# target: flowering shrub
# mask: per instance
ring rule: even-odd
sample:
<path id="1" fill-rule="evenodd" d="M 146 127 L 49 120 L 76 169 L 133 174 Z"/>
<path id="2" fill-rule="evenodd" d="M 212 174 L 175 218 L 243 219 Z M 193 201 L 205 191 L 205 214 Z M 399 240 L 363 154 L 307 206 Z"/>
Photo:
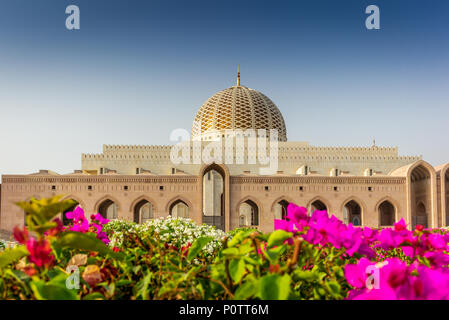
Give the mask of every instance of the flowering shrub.
<path id="1" fill-rule="evenodd" d="M 306 209 L 289 204 L 287 220 L 275 220 L 275 228 L 294 232 L 301 235 L 307 242 L 320 245 L 325 247 L 344 248 L 343 257 L 356 255 L 362 258 L 355 264 L 348 264 L 345 268 L 345 276 L 348 282 L 354 289 L 349 292 L 348 299 L 449 299 L 449 245 L 449 236 L 445 230 L 430 230 L 418 225 L 414 231 L 408 230 L 403 219 L 394 224 L 394 228 L 385 228 L 379 232 L 367 227 L 355 227 L 351 224 L 345 225 L 334 216 L 329 218 L 326 211 L 315 211 L 310 218 L 307 214 Z"/>
<path id="2" fill-rule="evenodd" d="M 209 226 L 204 224 L 199 226 L 190 219 L 182 218 L 174 218 L 169 216 L 166 218 L 160 218 L 151 220 L 141 224 L 137 224 L 133 222 L 118 220 L 113 221 L 106 225 L 104 229 L 109 235 L 111 240 L 111 245 L 119 248 L 127 246 L 126 237 L 132 234 L 140 238 L 151 237 L 157 234 L 165 245 L 175 248 L 180 248 L 191 245 L 198 237 L 211 237 L 212 239 L 202 250 L 205 254 L 210 256 L 215 251 L 220 248 L 227 233 L 217 229 L 213 226 Z"/>
<path id="3" fill-rule="evenodd" d="M 418 226 L 412 231 L 407 229 L 403 219 L 392 227 L 381 230 L 344 224 L 340 220 L 324 211 L 315 211 L 310 217 L 305 209 L 292 204 L 288 206 L 286 220 L 275 220 L 275 231 L 265 234 L 257 230 L 245 228 L 226 233 L 206 225 L 198 226 L 188 219 L 156 219 L 140 225 L 123 221 L 108 221 L 96 213 L 87 220 L 82 209 L 78 208 L 65 215 L 73 221 L 69 227 L 63 227 L 57 215 L 74 205 L 71 200 L 60 201 L 60 197 L 32 201 L 17 204 L 26 212 L 26 226 L 14 228 L 14 236 L 19 245 L 0 252 L 0 299 L 398 299 L 449 299 L 449 284 L 448 231 L 443 229 L 431 230 Z"/>
<path id="4" fill-rule="evenodd" d="M 85 217 L 84 211 L 81 207 L 77 206 L 74 211 L 66 213 L 66 219 L 72 220 L 72 224 L 67 229 L 68 231 L 72 231 L 84 233 L 89 232 L 95 233 L 97 238 L 101 240 L 106 244 L 109 244 L 110 241 L 107 235 L 103 230 L 104 225 L 105 225 L 110 221 L 107 219 L 102 217 L 102 215 L 98 213 L 90 216 L 91 222 L 88 221 Z"/>

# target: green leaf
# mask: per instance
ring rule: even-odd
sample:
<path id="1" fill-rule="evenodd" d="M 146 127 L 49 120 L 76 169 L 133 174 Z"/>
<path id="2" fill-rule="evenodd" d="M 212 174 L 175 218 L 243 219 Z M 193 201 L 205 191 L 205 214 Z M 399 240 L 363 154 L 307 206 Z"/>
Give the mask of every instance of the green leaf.
<path id="1" fill-rule="evenodd" d="M 270 248 L 271 248 L 274 246 L 282 245 L 284 241 L 292 237 L 292 233 L 284 231 L 285 230 L 277 230 L 273 232 L 272 232 L 268 239 L 267 247 Z"/>
<path id="2" fill-rule="evenodd" d="M 284 274 L 279 281 L 279 300 L 284 300 L 288 299 L 290 292 L 291 288 L 290 286 L 291 282 L 291 278 L 288 274 Z"/>
<path id="3" fill-rule="evenodd" d="M 111 249 L 99 239 L 92 235 L 86 233 L 74 232 L 63 232 L 55 242 L 54 245 L 55 248 L 60 248 L 67 247 L 75 249 L 98 252 L 103 255 L 109 255 L 117 259 L 121 260 L 124 258 L 123 254 L 119 252 L 115 252 Z"/>
<path id="4" fill-rule="evenodd" d="M 271 260 L 269 261 L 274 262 L 278 260 L 281 255 L 285 252 L 286 248 L 287 247 L 283 245 L 272 249 L 270 249 L 266 251 L 266 256 Z"/>
<path id="5" fill-rule="evenodd" d="M 25 246 L 21 245 L 22 246 L 17 246 L 13 248 L 7 249 L 0 254 L 0 268 L 3 268 L 10 264 L 15 262 L 19 260 L 25 256 L 29 255 L 29 254 Z"/>
<path id="6" fill-rule="evenodd" d="M 229 270 L 231 278 L 237 283 L 241 280 L 245 272 L 245 264 L 243 260 L 241 259 L 232 259 L 229 264 Z"/>
<path id="7" fill-rule="evenodd" d="M 229 239 L 227 246 L 229 247 L 233 247 L 239 243 L 241 241 L 246 238 L 251 234 L 255 232 L 255 230 L 241 230 L 243 231 L 239 231 L 230 241 Z"/>
<path id="8" fill-rule="evenodd" d="M 105 299 L 104 295 L 98 292 L 94 292 L 94 293 L 89 294 L 83 297 L 83 300 L 105 300 Z"/>
<path id="9" fill-rule="evenodd" d="M 282 277 L 278 274 L 273 274 L 269 275 L 266 275 L 261 278 L 260 283 L 259 295 L 261 299 L 266 300 L 283 300 L 287 299 L 290 293 L 290 287 L 291 279 L 289 275 L 285 273 Z"/>
<path id="10" fill-rule="evenodd" d="M 190 261 L 194 259 L 200 252 L 213 238 L 211 237 L 200 237 L 195 240 L 189 250 L 187 257 L 188 261 Z"/>
<path id="11" fill-rule="evenodd" d="M 236 300 L 243 300 L 252 298 L 253 296 L 257 294 L 259 288 L 258 283 L 259 285 L 258 281 L 247 281 L 240 286 L 239 286 L 235 293 L 234 298 Z"/>
<path id="12" fill-rule="evenodd" d="M 31 198 L 30 201 L 18 202 L 17 205 L 25 211 L 32 218 L 36 218 L 37 225 L 41 225 L 54 218 L 58 214 L 63 212 L 68 209 L 69 209 L 77 203 L 73 200 L 69 199 L 61 201 L 60 200 L 63 196 L 59 195 L 51 198 L 47 198 L 39 199 Z"/>
<path id="13" fill-rule="evenodd" d="M 294 274 L 295 276 L 298 280 L 309 281 L 315 280 L 318 278 L 316 272 L 308 271 L 303 271 L 299 269 L 297 269 Z"/>
<path id="14" fill-rule="evenodd" d="M 136 286 L 137 290 L 137 297 L 139 297 L 144 300 L 149 300 L 149 286 L 153 277 L 153 274 L 150 272 L 148 272 L 146 276 L 141 280 L 138 282 Z"/>
<path id="15" fill-rule="evenodd" d="M 58 284 L 46 283 L 41 280 L 36 280 L 31 282 L 30 281 L 30 286 L 35 296 L 39 300 L 79 300 L 76 290 L 72 290 L 68 289 L 64 286 Z"/>
<path id="16" fill-rule="evenodd" d="M 221 253 L 226 256 L 238 256 L 239 254 L 239 249 L 235 248 L 236 247 L 230 247 L 232 248 L 227 248 L 222 250 Z"/>

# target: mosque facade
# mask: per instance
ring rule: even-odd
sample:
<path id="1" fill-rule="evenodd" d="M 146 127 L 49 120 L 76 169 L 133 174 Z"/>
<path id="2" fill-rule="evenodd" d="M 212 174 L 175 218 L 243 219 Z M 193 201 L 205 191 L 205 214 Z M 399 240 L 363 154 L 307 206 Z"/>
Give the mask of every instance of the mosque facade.
<path id="1" fill-rule="evenodd" d="M 389 226 L 402 218 L 412 227 L 418 224 L 435 228 L 449 225 L 449 163 L 434 167 L 418 156 L 400 156 L 396 147 L 382 147 L 374 144 L 370 147 L 318 147 L 305 142 L 288 141 L 284 119 L 278 107 L 264 94 L 240 84 L 240 74 L 236 85 L 216 93 L 203 104 L 194 118 L 190 139 L 178 144 L 180 152 L 174 152 L 174 146 L 142 145 L 104 145 L 101 154 L 81 154 L 81 169 L 69 174 L 58 174 L 49 170 L 41 170 L 37 173 L 28 175 L 3 175 L 0 187 L 0 231 L 10 233 L 14 226 L 24 224 L 25 214 L 14 203 L 32 198 L 50 197 L 59 194 L 74 200 L 89 213 L 99 212 L 110 219 L 125 219 L 141 223 L 151 218 L 174 216 L 190 218 L 199 224 L 205 223 L 227 231 L 242 226 L 257 228 L 265 232 L 273 230 L 273 220 L 285 216 L 288 203 L 293 202 L 312 210 L 325 210 L 347 223 L 378 228 Z M 203 161 L 205 152 L 211 154 L 212 149 L 222 151 L 223 158 L 212 157 L 208 162 Z M 264 150 L 265 163 L 255 155 L 256 150 Z M 245 136 L 243 140 L 238 139 L 240 134 L 255 133 Z M 249 139 L 257 142 L 250 145 Z M 275 159 L 270 157 L 275 150 Z"/>

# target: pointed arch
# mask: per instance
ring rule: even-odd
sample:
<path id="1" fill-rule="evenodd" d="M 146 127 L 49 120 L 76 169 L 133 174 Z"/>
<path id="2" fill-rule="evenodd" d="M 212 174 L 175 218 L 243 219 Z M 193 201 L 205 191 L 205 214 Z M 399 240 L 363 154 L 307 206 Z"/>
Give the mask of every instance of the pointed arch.
<path id="1" fill-rule="evenodd" d="M 378 217 L 378 227 L 385 226 L 390 226 L 394 224 L 395 222 L 399 221 L 400 212 L 401 212 L 399 203 L 396 200 L 389 196 L 385 196 L 379 200 L 376 204 L 373 210 L 377 213 Z M 386 203 L 388 203 L 392 206 L 393 210 L 393 215 L 392 220 L 393 220 L 391 224 L 382 224 L 382 206 Z"/>
<path id="2" fill-rule="evenodd" d="M 441 213 L 441 226 L 449 226 L 449 163 L 446 164 L 441 166 L 439 171 L 440 179 L 440 187 L 441 193 L 440 191 Z"/>
<path id="3" fill-rule="evenodd" d="M 146 195 L 141 195 L 132 202 L 129 208 L 129 211 L 132 212 L 133 212 L 135 207 L 140 201 L 145 200 L 152 204 L 154 212 L 157 212 L 157 202 L 155 201 L 151 198 Z"/>
<path id="4" fill-rule="evenodd" d="M 252 226 L 252 227 L 261 225 L 260 224 L 260 218 L 261 208 L 260 204 L 251 197 L 246 197 L 239 201 L 236 212 L 238 213 L 239 217 L 239 226 L 242 227 L 247 226 Z M 249 206 L 249 212 L 247 209 L 247 212 L 242 214 L 241 210 L 243 205 Z M 242 225 L 242 221 L 245 221 L 245 225 Z"/>
<path id="5" fill-rule="evenodd" d="M 286 200 L 291 198 L 284 196 L 278 198 L 272 203 L 271 208 L 271 213 L 274 219 L 284 219 L 287 215 L 287 209 L 289 204 L 294 202 L 291 200 Z"/>
<path id="6" fill-rule="evenodd" d="M 105 218 L 110 219 L 115 219 L 119 218 L 120 206 L 120 204 L 116 198 L 109 195 L 106 195 L 98 200 L 95 206 L 96 212 L 100 214 Z"/>
<path id="7" fill-rule="evenodd" d="M 97 213 L 99 212 L 99 208 L 102 203 L 107 200 L 109 200 L 113 202 L 117 205 L 117 210 L 119 211 L 121 210 L 121 206 L 118 200 L 114 197 L 110 195 L 106 195 L 97 200 L 97 201 L 94 207 L 95 213 Z"/>
<path id="8" fill-rule="evenodd" d="M 199 212 L 201 217 L 201 221 L 209 225 L 213 225 L 220 229 L 226 231 L 230 230 L 230 214 L 231 210 L 230 205 L 230 173 L 227 165 L 214 163 L 209 164 L 205 164 L 200 168 L 199 173 L 198 190 L 199 188 Z M 220 208 L 220 216 L 215 215 L 206 215 L 204 206 L 205 200 L 205 189 L 204 176 L 211 171 L 215 171 L 222 177 L 222 186 L 220 194 L 220 200 L 216 200 Z"/>
<path id="9" fill-rule="evenodd" d="M 67 200 L 71 199 L 77 202 L 78 202 L 79 206 L 85 210 L 86 208 L 84 201 L 80 198 L 76 196 L 72 195 L 67 195 L 69 196 L 65 196 L 61 199 L 63 200 Z"/>
<path id="10" fill-rule="evenodd" d="M 346 200 L 342 202 L 342 204 L 339 211 L 343 213 L 343 219 L 345 220 L 344 213 L 345 208 L 347 204 L 348 204 L 352 201 L 356 203 L 360 208 L 361 209 L 360 216 L 360 225 L 363 226 L 365 222 L 365 215 L 367 211 L 367 209 L 365 203 L 359 198 L 355 196 L 351 196 L 347 198 L 346 199 Z M 346 221 L 344 222 L 346 223 L 349 221 Z"/>
<path id="11" fill-rule="evenodd" d="M 174 205 L 180 201 L 184 202 L 189 208 L 189 210 L 192 210 L 193 208 L 192 203 L 186 198 L 182 196 L 179 195 L 174 197 L 169 201 L 167 203 L 165 209 L 166 214 L 168 215 L 170 214 L 170 210 L 173 204 Z"/>
<path id="12" fill-rule="evenodd" d="M 419 201 L 424 201 L 427 213 L 427 226 L 433 228 L 438 227 L 437 198 L 436 173 L 435 168 L 425 161 L 419 160 L 408 166 L 406 171 L 407 191 L 407 219 L 413 229 L 417 222 L 416 223 L 417 215 L 417 206 Z"/>
<path id="13" fill-rule="evenodd" d="M 319 201 L 323 203 L 326 207 L 329 214 L 332 212 L 332 209 L 328 201 L 324 197 L 320 196 L 315 196 L 315 197 L 311 199 L 308 203 L 306 208 L 307 208 L 309 213 L 311 214 L 312 213 L 311 210 L 312 204 L 317 201 Z"/>
<path id="14" fill-rule="evenodd" d="M 155 216 L 156 208 L 155 203 L 152 199 L 145 195 L 142 195 L 134 200 L 131 204 L 129 211 L 133 213 L 133 221 L 136 223 L 141 223 L 145 220 L 153 219 Z"/>
<path id="15" fill-rule="evenodd" d="M 63 225 L 67 225 L 71 223 L 70 219 L 67 219 L 65 213 L 72 211 L 78 206 L 79 206 L 83 209 L 86 210 L 86 208 L 83 201 L 79 198 L 76 196 L 70 195 L 62 197 L 62 200 L 72 200 L 77 202 L 78 203 L 61 213 L 61 220 L 63 224 Z"/>
<path id="16" fill-rule="evenodd" d="M 227 166 L 223 164 L 218 164 L 214 162 L 210 164 L 204 164 L 200 169 L 199 175 L 200 177 L 204 176 L 204 174 L 211 170 L 214 170 L 220 173 L 223 177 L 223 178 L 230 175 L 230 174 L 229 170 Z"/>
<path id="17" fill-rule="evenodd" d="M 271 212 L 274 212 L 276 204 L 277 204 L 282 201 L 285 201 L 289 203 L 294 203 L 293 199 L 288 196 L 281 196 L 274 200 L 271 206 Z"/>
<path id="18" fill-rule="evenodd" d="M 261 214 L 263 212 L 263 208 L 260 202 L 254 197 L 250 196 L 245 196 L 247 197 L 242 198 L 237 204 L 235 208 L 235 212 L 239 212 L 240 205 L 245 202 L 249 200 L 255 203 L 257 206 L 259 210 L 259 214 Z"/>

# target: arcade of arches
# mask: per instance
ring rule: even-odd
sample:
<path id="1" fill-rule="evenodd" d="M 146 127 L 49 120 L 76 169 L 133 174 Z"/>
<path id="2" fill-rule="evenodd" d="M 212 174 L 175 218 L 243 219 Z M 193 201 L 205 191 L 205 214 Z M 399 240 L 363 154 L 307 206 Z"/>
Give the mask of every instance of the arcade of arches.
<path id="1" fill-rule="evenodd" d="M 205 223 L 223 230 L 230 230 L 241 226 L 255 228 L 268 232 L 274 228 L 273 220 L 285 218 L 289 200 L 300 206 L 306 206 L 310 215 L 316 210 L 330 210 L 330 213 L 346 223 L 351 223 L 356 226 L 363 225 L 378 228 L 390 226 L 402 218 L 412 227 L 419 224 L 428 227 L 449 225 L 449 166 L 443 171 L 438 171 L 426 163 L 420 161 L 388 176 L 375 179 L 368 177 L 309 177 L 305 178 L 293 176 L 268 177 L 245 175 L 232 176 L 223 166 L 215 165 L 203 169 L 198 176 L 182 174 L 170 176 L 145 178 L 145 182 L 133 181 L 128 177 L 114 177 L 117 182 L 127 186 L 127 192 L 121 191 L 114 187 L 96 195 L 94 182 L 86 182 L 94 185 L 93 190 L 83 193 L 72 192 L 67 198 L 79 199 L 87 214 L 98 212 L 107 219 L 124 219 L 141 223 L 154 218 L 169 216 L 189 218 L 200 224 Z M 6 178 L 2 188 L 2 210 L 14 212 L 15 208 L 4 201 L 9 199 L 13 203 L 25 198 L 25 193 L 13 197 L 7 194 L 8 190 L 18 188 Z M 12 228 L 19 223 L 23 223 L 24 213 L 19 211 L 8 220 L 2 215 L 1 225 L 10 224 Z M 66 189 L 63 183 L 58 185 L 58 177 L 51 176 L 52 182 L 62 194 Z M 27 176 L 28 189 L 33 187 L 32 181 L 37 176 Z M 68 223 L 64 213 L 61 218 L 64 224 Z M 41 196 L 49 197 L 50 193 Z"/>

